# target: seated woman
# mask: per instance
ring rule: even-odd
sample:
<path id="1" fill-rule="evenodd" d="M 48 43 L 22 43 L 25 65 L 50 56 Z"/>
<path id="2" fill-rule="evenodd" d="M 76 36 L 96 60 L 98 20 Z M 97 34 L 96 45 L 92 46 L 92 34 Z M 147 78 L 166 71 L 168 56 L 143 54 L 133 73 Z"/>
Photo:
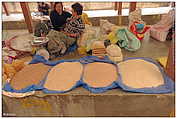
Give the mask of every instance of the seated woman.
<path id="1" fill-rule="evenodd" d="M 85 26 L 82 20 L 80 15 L 81 15 L 83 10 L 83 6 L 78 3 L 76 3 L 72 5 L 72 17 L 67 19 L 67 22 L 64 27 L 62 31 L 61 29 L 60 32 L 59 32 L 55 30 L 51 30 L 47 36 L 49 39 L 48 45 L 47 48 L 48 52 L 49 50 L 50 55 L 50 59 L 52 59 L 58 56 L 60 56 L 64 54 L 69 47 L 75 43 L 78 38 L 80 38 L 80 37 L 83 32 L 85 28 Z"/>
<path id="2" fill-rule="evenodd" d="M 81 18 L 84 24 L 92 25 L 92 24 L 89 19 L 87 13 L 82 12 Z M 70 12 L 70 14 L 72 10 L 69 8 L 65 7 L 64 10 Z"/>
<path id="3" fill-rule="evenodd" d="M 43 2 L 38 2 L 38 11 L 42 13 L 42 15 L 49 15 L 49 11 L 50 7 L 47 3 Z"/>
<path id="4" fill-rule="evenodd" d="M 55 2 L 54 6 L 54 10 L 52 11 L 51 11 L 50 15 L 50 19 L 52 23 L 53 27 L 53 29 L 58 31 L 62 30 L 64 26 L 66 23 L 66 19 L 72 16 L 69 12 L 63 11 L 63 7 L 62 2 Z"/>

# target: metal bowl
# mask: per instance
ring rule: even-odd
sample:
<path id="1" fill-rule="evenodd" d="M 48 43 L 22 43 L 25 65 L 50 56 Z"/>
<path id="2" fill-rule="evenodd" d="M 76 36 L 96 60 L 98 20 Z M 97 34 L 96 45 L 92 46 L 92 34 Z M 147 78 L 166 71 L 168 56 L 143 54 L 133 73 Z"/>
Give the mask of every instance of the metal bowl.
<path id="1" fill-rule="evenodd" d="M 33 41 L 32 39 L 31 45 L 36 46 L 42 45 L 47 43 L 49 41 L 48 37 L 34 37 Z"/>

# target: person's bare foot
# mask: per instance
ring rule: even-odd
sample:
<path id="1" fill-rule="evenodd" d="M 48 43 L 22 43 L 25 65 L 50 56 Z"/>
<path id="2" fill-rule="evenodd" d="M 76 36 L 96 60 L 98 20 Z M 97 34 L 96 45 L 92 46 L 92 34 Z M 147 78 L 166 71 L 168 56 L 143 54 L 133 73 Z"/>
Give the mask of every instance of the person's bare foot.
<path id="1" fill-rule="evenodd" d="M 63 47 L 60 53 L 63 54 L 66 52 L 67 48 L 65 47 Z"/>

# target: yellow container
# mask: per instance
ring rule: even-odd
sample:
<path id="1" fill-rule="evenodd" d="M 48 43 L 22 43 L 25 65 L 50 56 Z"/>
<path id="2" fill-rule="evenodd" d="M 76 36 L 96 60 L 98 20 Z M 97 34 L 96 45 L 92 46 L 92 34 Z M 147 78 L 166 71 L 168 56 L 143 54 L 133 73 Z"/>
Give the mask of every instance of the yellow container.
<path id="1" fill-rule="evenodd" d="M 161 58 L 157 58 L 157 61 L 165 68 L 167 63 L 167 59 L 169 58 L 166 57 L 159 57 Z"/>
<path id="2" fill-rule="evenodd" d="M 87 54 L 86 49 L 85 47 L 80 47 L 77 49 L 80 55 L 84 55 Z"/>

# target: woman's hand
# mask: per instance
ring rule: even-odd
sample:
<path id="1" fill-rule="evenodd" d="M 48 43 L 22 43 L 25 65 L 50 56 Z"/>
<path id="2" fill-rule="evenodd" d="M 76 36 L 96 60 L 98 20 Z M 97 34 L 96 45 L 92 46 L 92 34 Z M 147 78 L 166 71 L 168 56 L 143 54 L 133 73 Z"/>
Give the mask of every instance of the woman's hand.
<path id="1" fill-rule="evenodd" d="M 73 34 L 62 31 L 62 32 L 68 36 L 72 37 L 76 37 L 78 35 L 74 34 Z"/>
<path id="2" fill-rule="evenodd" d="M 74 37 L 78 36 L 75 34 L 69 34 L 69 36 Z"/>

